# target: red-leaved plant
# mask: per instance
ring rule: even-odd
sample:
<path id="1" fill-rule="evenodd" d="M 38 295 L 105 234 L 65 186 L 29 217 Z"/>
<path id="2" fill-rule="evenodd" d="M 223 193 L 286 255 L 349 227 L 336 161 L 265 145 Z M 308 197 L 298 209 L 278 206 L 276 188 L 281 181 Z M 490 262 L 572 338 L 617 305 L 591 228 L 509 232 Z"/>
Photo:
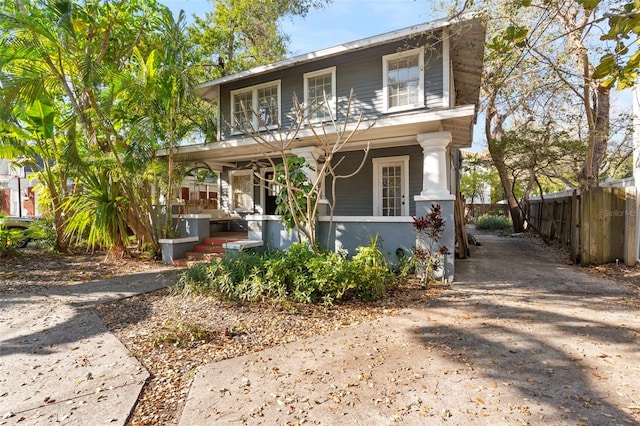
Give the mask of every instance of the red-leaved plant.
<path id="1" fill-rule="evenodd" d="M 450 254 L 448 248 L 443 245 L 437 246 L 444 230 L 445 222 L 442 216 L 440 204 L 431 205 L 431 211 L 426 215 L 422 217 L 413 217 L 414 222 L 413 225 L 417 232 L 417 244 L 414 250 L 414 255 L 418 263 L 418 268 L 421 280 L 425 285 L 436 280 L 435 274 L 439 269 L 444 267 L 444 262 L 446 255 Z"/>

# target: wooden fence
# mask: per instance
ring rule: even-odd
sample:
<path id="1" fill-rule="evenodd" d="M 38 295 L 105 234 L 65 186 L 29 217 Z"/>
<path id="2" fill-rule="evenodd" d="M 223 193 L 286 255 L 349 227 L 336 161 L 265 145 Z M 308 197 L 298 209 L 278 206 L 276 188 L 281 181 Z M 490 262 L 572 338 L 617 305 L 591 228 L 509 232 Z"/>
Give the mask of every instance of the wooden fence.
<path id="1" fill-rule="evenodd" d="M 636 189 L 632 187 L 604 187 L 591 190 L 581 194 L 577 192 L 554 194 L 530 201 L 528 213 L 530 223 L 549 239 L 565 245 L 570 249 L 572 261 L 584 265 L 605 263 L 624 260 L 628 265 L 634 265 L 636 261 L 637 229 Z"/>

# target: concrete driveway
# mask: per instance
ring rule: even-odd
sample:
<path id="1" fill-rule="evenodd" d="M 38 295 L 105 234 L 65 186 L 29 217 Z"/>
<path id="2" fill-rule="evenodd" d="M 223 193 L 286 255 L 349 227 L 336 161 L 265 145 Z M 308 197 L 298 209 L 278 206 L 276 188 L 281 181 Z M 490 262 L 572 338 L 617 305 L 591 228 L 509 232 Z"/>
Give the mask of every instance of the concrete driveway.
<path id="1" fill-rule="evenodd" d="M 323 336 L 204 366 L 197 373 L 180 424 L 185 426 L 224 424 L 374 424 L 521 425 L 640 425 L 640 314 L 637 293 L 627 287 L 588 276 L 577 268 L 557 263 L 551 255 L 529 240 L 480 234 L 481 247 L 474 248 L 470 259 L 457 262 L 457 280 L 443 297 L 418 309 Z"/>

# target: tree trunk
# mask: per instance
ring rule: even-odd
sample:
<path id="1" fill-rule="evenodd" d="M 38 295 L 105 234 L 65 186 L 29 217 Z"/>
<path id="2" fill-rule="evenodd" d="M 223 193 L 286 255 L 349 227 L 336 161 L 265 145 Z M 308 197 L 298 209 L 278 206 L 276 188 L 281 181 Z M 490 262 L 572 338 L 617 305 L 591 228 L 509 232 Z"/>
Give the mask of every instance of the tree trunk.
<path id="1" fill-rule="evenodd" d="M 599 186 L 599 176 L 601 167 L 605 157 L 608 145 L 610 120 L 609 118 L 610 110 L 610 88 L 599 86 L 595 92 L 592 109 L 593 119 L 593 127 L 590 131 L 590 135 L 589 152 L 578 174 L 580 188 L 586 191 Z"/>
<path id="2" fill-rule="evenodd" d="M 485 131 L 488 147 L 491 157 L 500 179 L 508 206 L 513 226 L 513 231 L 516 233 L 524 232 L 524 222 L 518 202 L 513 191 L 513 188 L 504 159 L 504 148 L 502 143 L 503 125 L 505 116 L 498 114 L 495 108 L 495 98 L 491 96 L 485 111 L 486 115 L 485 120 Z M 492 127 L 492 125 L 495 119 L 495 123 Z"/>
<path id="3" fill-rule="evenodd" d="M 64 233 L 64 218 L 60 209 L 57 204 L 57 200 L 53 202 L 54 226 L 56 234 L 56 250 L 60 252 L 65 253 L 69 250 L 67 242 Z"/>
<path id="4" fill-rule="evenodd" d="M 503 153 L 499 150 L 492 149 L 491 142 L 488 142 L 489 148 L 494 165 L 498 173 L 505 195 L 513 226 L 513 231 L 516 233 L 524 232 L 524 223 L 519 204 L 512 189 L 513 187 L 504 159 Z"/>

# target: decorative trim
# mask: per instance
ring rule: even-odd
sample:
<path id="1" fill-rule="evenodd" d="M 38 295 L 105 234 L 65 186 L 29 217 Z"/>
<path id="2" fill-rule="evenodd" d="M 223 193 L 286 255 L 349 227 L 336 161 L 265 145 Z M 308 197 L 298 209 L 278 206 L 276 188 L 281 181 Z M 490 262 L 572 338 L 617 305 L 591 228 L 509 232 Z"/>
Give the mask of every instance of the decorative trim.
<path id="1" fill-rule="evenodd" d="M 422 193 L 419 195 L 414 196 L 414 202 L 424 202 L 445 201 L 452 201 L 456 199 L 455 195 L 453 195 L 448 192 L 435 192 L 431 193 Z"/>
<path id="2" fill-rule="evenodd" d="M 443 96 L 442 107 L 446 108 L 450 108 L 453 103 L 451 98 L 451 94 L 456 92 L 451 91 L 452 86 L 450 54 L 450 41 L 448 28 L 444 28 L 442 34 L 442 56 L 443 68 L 442 72 L 443 82 Z"/>

